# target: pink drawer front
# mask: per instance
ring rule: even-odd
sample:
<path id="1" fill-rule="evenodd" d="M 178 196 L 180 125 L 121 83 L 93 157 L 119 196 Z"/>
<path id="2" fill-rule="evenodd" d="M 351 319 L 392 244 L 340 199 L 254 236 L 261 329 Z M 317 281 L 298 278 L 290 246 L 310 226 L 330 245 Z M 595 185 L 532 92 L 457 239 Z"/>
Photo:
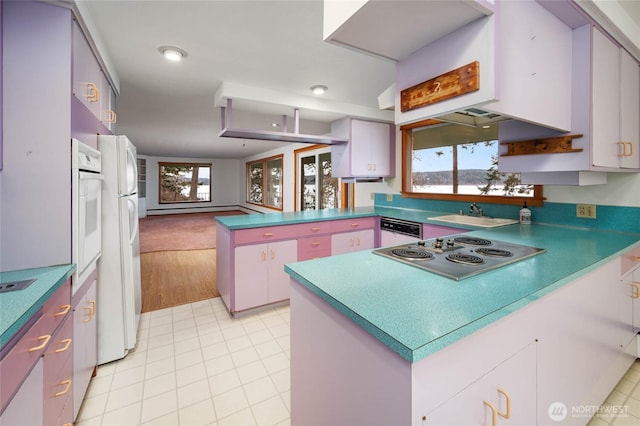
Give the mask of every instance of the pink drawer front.
<path id="1" fill-rule="evenodd" d="M 311 259 L 329 256 L 331 255 L 331 235 L 322 235 L 316 237 L 312 236 L 298 239 L 298 261 L 308 260 Z"/>
<path id="2" fill-rule="evenodd" d="M 67 280 L 44 304 L 44 319 L 47 321 L 51 328 L 52 333 L 62 322 L 71 309 L 71 280 Z"/>
<path id="3" fill-rule="evenodd" d="M 58 374 L 55 380 L 47 381 L 47 363 L 45 354 L 45 374 L 43 402 L 44 418 L 48 424 L 60 424 L 59 420 L 64 415 L 65 407 L 72 399 L 73 389 L 73 370 L 72 357 L 67 357 L 64 363 L 57 372 Z"/>
<path id="4" fill-rule="evenodd" d="M 331 224 L 330 220 L 325 222 L 316 222 L 306 223 L 298 225 L 298 237 L 303 237 L 315 235 L 327 234 L 331 232 Z"/>
<path id="5" fill-rule="evenodd" d="M 375 218 L 371 217 L 365 218 L 349 219 L 333 221 L 332 224 L 332 231 L 333 233 L 353 231 L 364 229 L 369 229 L 374 228 L 375 224 Z"/>
<path id="6" fill-rule="evenodd" d="M 640 247 L 637 247 L 625 253 L 622 257 L 622 263 L 621 274 L 625 274 L 636 267 L 640 265 Z"/>
<path id="7" fill-rule="evenodd" d="M 241 245 L 288 239 L 297 239 L 297 225 L 288 225 L 286 226 L 280 226 L 256 228 L 234 231 L 235 241 L 235 245 Z"/>

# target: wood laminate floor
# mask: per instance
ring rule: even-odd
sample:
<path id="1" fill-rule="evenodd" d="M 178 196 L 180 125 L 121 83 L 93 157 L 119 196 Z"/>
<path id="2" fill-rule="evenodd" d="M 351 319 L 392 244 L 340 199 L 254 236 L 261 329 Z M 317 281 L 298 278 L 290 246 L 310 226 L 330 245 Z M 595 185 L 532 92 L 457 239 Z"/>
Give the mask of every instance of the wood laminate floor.
<path id="1" fill-rule="evenodd" d="M 166 251 L 146 253 L 141 254 L 142 312 L 148 312 L 217 297 L 219 293 L 216 287 L 216 249 L 207 249 L 205 250 Z"/>

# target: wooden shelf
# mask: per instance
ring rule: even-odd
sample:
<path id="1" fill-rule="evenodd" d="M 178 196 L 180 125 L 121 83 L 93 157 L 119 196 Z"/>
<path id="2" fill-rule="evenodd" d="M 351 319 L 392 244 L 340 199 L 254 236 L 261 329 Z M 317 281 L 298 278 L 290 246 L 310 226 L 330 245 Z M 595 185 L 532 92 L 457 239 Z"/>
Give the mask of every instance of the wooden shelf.
<path id="1" fill-rule="evenodd" d="M 572 139 L 583 137 L 583 133 L 563 136 L 508 142 L 501 142 L 501 145 L 507 145 L 507 153 L 500 156 L 504 157 L 506 156 L 521 155 L 548 154 L 582 152 L 583 148 L 572 148 Z"/>

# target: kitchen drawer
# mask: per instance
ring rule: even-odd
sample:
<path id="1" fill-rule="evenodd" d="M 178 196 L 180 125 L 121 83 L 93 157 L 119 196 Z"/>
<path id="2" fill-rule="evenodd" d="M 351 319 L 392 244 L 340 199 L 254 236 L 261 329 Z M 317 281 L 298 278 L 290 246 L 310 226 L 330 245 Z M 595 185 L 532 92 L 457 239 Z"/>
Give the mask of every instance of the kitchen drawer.
<path id="1" fill-rule="evenodd" d="M 331 235 L 323 235 L 319 236 L 315 236 L 300 238 L 298 240 L 298 261 L 308 260 L 311 259 L 329 256 L 331 255 Z"/>
<path id="2" fill-rule="evenodd" d="M 327 234 L 332 231 L 330 220 L 325 222 L 316 222 L 306 223 L 298 225 L 298 237 L 303 237 L 315 235 Z"/>
<path id="3" fill-rule="evenodd" d="M 364 229 L 370 229 L 375 227 L 375 217 L 367 217 L 365 218 L 349 219 L 333 221 L 331 225 L 332 227 L 332 233 L 346 232 L 350 231 L 354 231 Z"/>
<path id="4" fill-rule="evenodd" d="M 52 337 L 45 351 L 44 358 L 44 380 L 45 384 L 50 383 L 56 383 L 69 378 L 69 374 L 63 373 L 63 369 L 73 352 L 73 331 L 72 324 L 73 326 L 72 316 L 68 315 L 63 325 Z"/>
<path id="5" fill-rule="evenodd" d="M 47 373 L 47 360 L 45 355 L 44 362 L 45 376 L 44 385 L 43 408 L 45 423 L 53 425 L 58 424 L 58 420 L 62 417 L 67 404 L 71 404 L 72 398 L 72 378 L 73 374 L 72 357 L 67 357 L 65 362 L 61 367 L 55 380 L 48 383 L 46 379 Z"/>
<path id="6" fill-rule="evenodd" d="M 44 310 L 43 308 L 44 317 L 50 325 L 52 334 L 62 322 L 71 309 L 71 280 L 67 280 L 44 304 Z"/>
<path id="7" fill-rule="evenodd" d="M 250 244 L 289 239 L 297 239 L 297 225 L 289 225 L 285 226 L 265 227 L 239 230 L 234 232 L 235 244 L 238 245 Z"/>
<path id="8" fill-rule="evenodd" d="M 625 275 L 625 274 L 639 266 L 640 266 L 640 246 L 629 251 L 622 256 L 621 269 L 621 275 Z"/>

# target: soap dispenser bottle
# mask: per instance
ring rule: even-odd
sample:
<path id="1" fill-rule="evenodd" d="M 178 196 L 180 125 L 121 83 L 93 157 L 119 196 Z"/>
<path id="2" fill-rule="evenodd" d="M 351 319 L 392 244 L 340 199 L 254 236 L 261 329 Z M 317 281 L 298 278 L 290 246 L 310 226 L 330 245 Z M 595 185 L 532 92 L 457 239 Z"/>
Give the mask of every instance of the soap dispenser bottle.
<path id="1" fill-rule="evenodd" d="M 531 224 L 531 210 L 527 207 L 527 203 L 525 201 L 522 209 L 521 209 L 519 213 L 520 223 L 523 224 Z"/>

